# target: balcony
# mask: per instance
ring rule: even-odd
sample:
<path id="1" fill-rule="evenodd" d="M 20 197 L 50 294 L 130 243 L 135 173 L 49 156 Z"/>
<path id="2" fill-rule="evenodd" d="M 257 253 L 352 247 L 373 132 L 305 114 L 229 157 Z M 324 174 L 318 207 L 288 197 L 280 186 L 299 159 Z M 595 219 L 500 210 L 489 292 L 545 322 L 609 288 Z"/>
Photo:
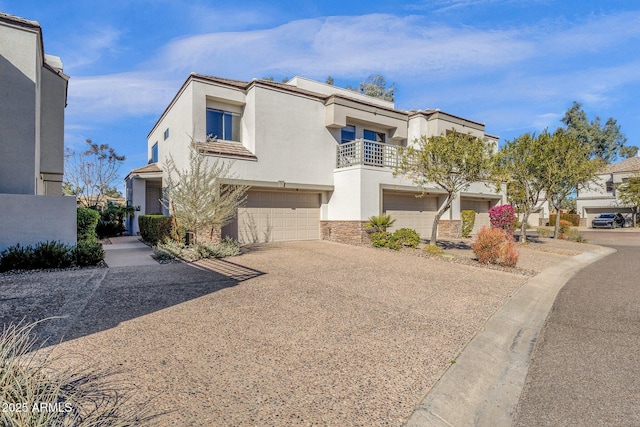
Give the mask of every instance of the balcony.
<path id="1" fill-rule="evenodd" d="M 337 149 L 336 168 L 342 168 L 357 165 L 363 165 L 381 167 L 395 168 L 399 163 L 401 157 L 399 151 L 400 146 L 387 144 L 362 139 L 358 139 L 350 142 L 338 145 Z"/>

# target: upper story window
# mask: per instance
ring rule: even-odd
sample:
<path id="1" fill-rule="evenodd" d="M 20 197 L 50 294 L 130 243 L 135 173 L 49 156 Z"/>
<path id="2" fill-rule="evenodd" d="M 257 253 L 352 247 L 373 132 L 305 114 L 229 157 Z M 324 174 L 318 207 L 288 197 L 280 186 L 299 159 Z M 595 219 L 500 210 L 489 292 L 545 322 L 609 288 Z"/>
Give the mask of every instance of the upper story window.
<path id="1" fill-rule="evenodd" d="M 169 128 L 167 128 L 164 132 L 164 140 L 165 140 L 169 138 Z"/>
<path id="2" fill-rule="evenodd" d="M 347 143 L 355 140 L 355 126 L 350 125 L 344 126 L 341 131 L 341 144 Z"/>
<path id="3" fill-rule="evenodd" d="M 386 135 L 382 132 L 378 132 L 364 129 L 363 136 L 365 140 L 370 141 L 381 143 L 385 143 L 385 137 Z"/>
<path id="4" fill-rule="evenodd" d="M 211 109 L 206 109 L 206 133 L 207 137 L 230 141 L 240 141 L 240 116 L 236 113 L 221 110 Z"/>
<path id="5" fill-rule="evenodd" d="M 151 153 L 151 163 L 157 163 L 158 161 L 158 144 L 157 142 L 152 146 Z"/>

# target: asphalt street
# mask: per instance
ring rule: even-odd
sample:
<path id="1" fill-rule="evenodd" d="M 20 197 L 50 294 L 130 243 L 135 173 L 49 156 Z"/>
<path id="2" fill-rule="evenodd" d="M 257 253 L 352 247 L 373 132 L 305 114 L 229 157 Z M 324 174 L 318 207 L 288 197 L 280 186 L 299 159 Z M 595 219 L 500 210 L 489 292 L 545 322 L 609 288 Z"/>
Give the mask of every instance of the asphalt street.
<path id="1" fill-rule="evenodd" d="M 583 233 L 589 242 L 614 248 L 616 252 L 581 270 L 560 291 L 539 338 L 514 420 L 513 426 L 640 426 L 640 233 L 623 230 L 595 230 Z"/>

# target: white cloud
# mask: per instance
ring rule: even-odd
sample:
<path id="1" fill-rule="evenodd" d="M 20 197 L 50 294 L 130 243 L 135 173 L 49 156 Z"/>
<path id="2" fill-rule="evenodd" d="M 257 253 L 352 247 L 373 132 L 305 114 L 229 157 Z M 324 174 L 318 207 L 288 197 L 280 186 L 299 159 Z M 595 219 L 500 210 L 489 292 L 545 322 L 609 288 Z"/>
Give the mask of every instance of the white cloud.
<path id="1" fill-rule="evenodd" d="M 64 65 L 66 73 L 71 73 L 80 68 L 96 63 L 102 58 L 105 53 L 114 52 L 119 49 L 119 42 L 123 32 L 113 28 L 105 26 L 95 26 L 90 31 L 84 32 L 69 41 L 69 47 L 64 58 Z"/>

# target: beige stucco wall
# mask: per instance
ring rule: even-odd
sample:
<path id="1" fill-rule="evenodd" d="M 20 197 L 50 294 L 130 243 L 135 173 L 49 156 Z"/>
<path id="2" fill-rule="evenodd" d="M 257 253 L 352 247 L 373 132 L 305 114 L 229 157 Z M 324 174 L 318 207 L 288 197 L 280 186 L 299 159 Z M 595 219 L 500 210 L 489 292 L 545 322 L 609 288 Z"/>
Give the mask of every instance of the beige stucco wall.
<path id="1" fill-rule="evenodd" d="M 0 194 L 0 247 L 0 251 L 18 243 L 22 245 L 31 245 L 47 241 L 60 241 L 67 244 L 75 245 L 77 236 L 76 207 L 75 197 L 69 196 L 42 196 L 15 194 Z"/>

